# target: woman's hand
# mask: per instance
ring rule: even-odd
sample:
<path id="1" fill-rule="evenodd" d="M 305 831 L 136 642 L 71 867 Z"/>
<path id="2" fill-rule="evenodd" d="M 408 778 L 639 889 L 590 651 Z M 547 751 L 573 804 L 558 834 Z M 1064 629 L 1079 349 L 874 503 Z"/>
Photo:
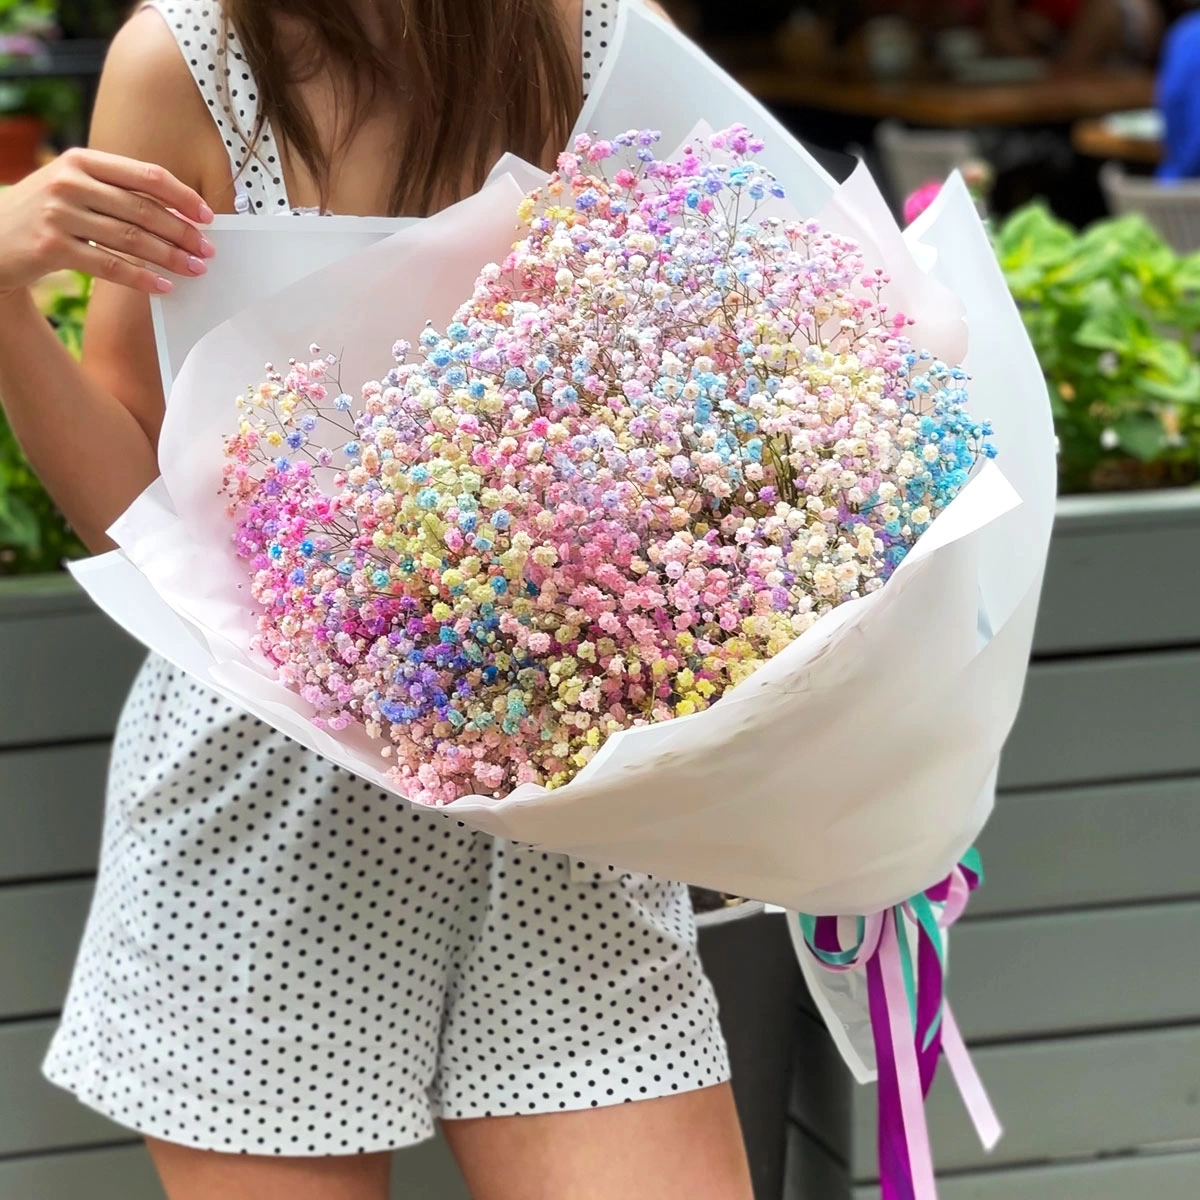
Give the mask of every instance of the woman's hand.
<path id="1" fill-rule="evenodd" d="M 202 276 L 215 249 L 196 226 L 210 223 L 214 213 L 198 194 L 161 167 L 93 150 L 74 149 L 0 194 L 0 294 L 28 288 L 47 273 L 70 268 L 141 292 L 163 294 L 174 286 L 163 272 L 186 277 Z"/>

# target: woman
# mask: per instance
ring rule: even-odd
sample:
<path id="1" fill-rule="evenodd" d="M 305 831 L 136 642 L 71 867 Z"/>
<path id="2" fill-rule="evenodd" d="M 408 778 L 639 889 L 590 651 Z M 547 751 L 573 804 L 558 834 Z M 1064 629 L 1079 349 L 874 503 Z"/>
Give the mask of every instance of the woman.
<path id="1" fill-rule="evenodd" d="M 712 993 L 700 969 L 686 890 L 640 877 L 585 874 L 578 864 L 474 835 L 437 813 L 411 812 L 234 710 L 152 657 L 135 684 L 114 742 L 101 876 L 65 1014 L 45 1067 L 50 1078 L 146 1137 L 171 1200 L 384 1200 L 390 1151 L 444 1131 L 477 1200 L 606 1200 L 638 1197 L 743 1200 L 751 1196 Z M 158 0 L 133 17 L 113 46 L 97 100 L 91 150 L 71 153 L 0 198 L 0 390 L 17 437 L 68 517 L 94 550 L 107 548 L 106 527 L 156 475 L 155 445 L 164 412 L 146 296 L 203 274 L 214 249 L 202 233 L 213 212 L 429 213 L 476 187 L 501 149 L 552 161 L 602 60 L 618 0 L 248 0 Z M 72 266 L 98 275 L 81 371 L 59 347 L 27 292 L 43 273 Z"/>

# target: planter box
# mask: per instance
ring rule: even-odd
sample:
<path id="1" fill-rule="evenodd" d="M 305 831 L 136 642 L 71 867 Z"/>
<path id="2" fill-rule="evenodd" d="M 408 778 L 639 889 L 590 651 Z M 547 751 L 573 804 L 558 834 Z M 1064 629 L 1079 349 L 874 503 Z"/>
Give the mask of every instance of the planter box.
<path id="1" fill-rule="evenodd" d="M 1157 492 L 1066 497 L 1059 499 L 1053 542 L 1035 642 L 1035 657 L 1082 654 L 1102 650 L 1200 645 L 1200 515 L 1199 487 Z"/>
<path id="2" fill-rule="evenodd" d="M 1200 1147 L 1129 1157 L 1141 1147 L 1200 1133 L 1193 1097 L 1200 1070 L 1200 986 L 1189 966 L 1200 959 L 1200 878 L 1193 867 L 1200 842 L 1200 498 L 1199 491 L 1121 497 L 1067 498 L 1060 506 L 1026 702 L 1004 763 L 1004 791 L 982 847 L 991 878 L 955 940 L 953 996 L 1011 1135 L 994 1160 L 978 1157 L 944 1081 L 931 1111 L 943 1169 L 942 1200 L 1194 1200 L 1200 1178 Z M 68 577 L 0 582 L 0 1018 L 0 1195 L 6 1200 L 163 1199 L 143 1151 L 125 1131 L 87 1112 L 36 1074 L 86 911 L 99 837 L 107 741 L 143 651 L 93 610 Z M 853 1089 L 818 1025 L 796 1013 L 802 987 L 782 918 L 746 906 L 701 917 L 700 948 L 720 1002 L 758 1200 L 876 1200 L 872 1093 Z M 442 1142 L 397 1157 L 395 1196 L 466 1200 L 465 1190 Z"/>
<path id="3" fill-rule="evenodd" d="M 1005 752 L 997 810 L 980 843 L 989 879 L 952 939 L 950 996 L 1007 1134 L 992 1157 L 981 1153 L 946 1072 L 933 1090 L 929 1113 L 942 1200 L 1183 1200 L 1200 1194 L 1200 978 L 1194 968 L 1200 957 L 1200 693 L 1200 489 L 1179 492 L 1067 498 L 1060 502 L 1029 679 L 1020 716 Z M 855 1089 L 823 1028 L 802 1012 L 788 1157 L 787 1200 L 878 1200 L 874 1089 Z"/>
<path id="4" fill-rule="evenodd" d="M 0 581 L 0 747 L 35 746 L 108 739 L 134 676 L 146 652 L 101 615 L 67 575 L 53 575 Z"/>

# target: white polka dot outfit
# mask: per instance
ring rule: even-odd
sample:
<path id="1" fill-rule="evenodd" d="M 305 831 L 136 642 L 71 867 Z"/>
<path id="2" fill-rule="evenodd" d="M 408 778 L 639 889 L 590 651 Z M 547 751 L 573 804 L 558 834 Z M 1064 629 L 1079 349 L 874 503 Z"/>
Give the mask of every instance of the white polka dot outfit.
<path id="1" fill-rule="evenodd" d="M 470 831 L 441 813 L 411 809 L 315 756 L 152 657 L 134 684 L 114 741 L 100 875 L 65 1013 L 44 1067 L 48 1077 L 106 1115 L 149 1136 L 211 1150 L 299 1156 L 348 1154 L 402 1147 L 432 1136 L 435 1119 L 573 1110 L 684 1092 L 729 1078 L 713 993 L 698 961 L 692 910 L 685 887 L 592 869 Z M 211 93 L 219 69 L 217 10 L 209 0 L 166 0 L 158 6 L 175 31 L 240 170 L 241 139 L 230 134 L 231 113 Z M 288 208 L 270 140 L 263 139 L 260 162 L 243 175 L 254 210 Z M 584 67 L 590 79 L 598 71 L 618 0 L 591 0 L 585 19 Z M 233 39 L 229 42 L 230 97 L 238 123 L 255 121 L 255 86 Z"/>

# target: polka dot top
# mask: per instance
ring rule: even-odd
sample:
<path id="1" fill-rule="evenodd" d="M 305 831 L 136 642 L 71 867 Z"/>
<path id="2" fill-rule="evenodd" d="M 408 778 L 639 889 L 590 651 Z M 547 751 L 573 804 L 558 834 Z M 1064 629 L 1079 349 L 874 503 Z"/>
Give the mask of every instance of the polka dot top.
<path id="1" fill-rule="evenodd" d="M 159 11 L 171 29 L 228 150 L 237 190 L 237 210 L 246 213 L 295 211 L 289 201 L 280 160 L 278 144 L 269 122 L 264 123 L 257 145 L 250 150 L 259 116 L 258 91 L 238 36 L 231 26 L 223 36 L 219 0 L 150 0 L 144 6 Z M 611 38 L 621 0 L 584 0 L 582 23 L 582 81 L 585 100 L 601 68 Z"/>

